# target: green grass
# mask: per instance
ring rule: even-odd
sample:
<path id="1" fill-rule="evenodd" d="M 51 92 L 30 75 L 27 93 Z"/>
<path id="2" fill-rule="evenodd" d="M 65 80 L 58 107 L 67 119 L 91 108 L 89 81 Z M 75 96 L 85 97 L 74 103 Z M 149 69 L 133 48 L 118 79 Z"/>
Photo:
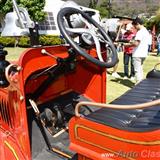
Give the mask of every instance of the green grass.
<path id="1" fill-rule="evenodd" d="M 117 72 L 122 76 L 122 78 L 118 78 L 118 79 L 115 78 L 110 75 L 107 76 L 107 102 L 110 102 L 117 98 L 125 92 L 130 89 L 135 85 L 133 82 L 128 79 L 129 80 L 123 80 L 123 57 L 123 53 L 119 53 L 119 63 Z M 160 57 L 156 57 L 156 53 L 151 53 L 147 58 L 144 63 L 144 78 L 148 72 L 153 69 L 154 65 L 159 62 L 160 62 Z M 8 60 L 12 61 L 17 60 L 20 55 L 25 49 L 26 48 L 21 48 L 15 47 L 17 48 L 6 48 L 4 49 L 8 51 L 7 61 Z M 111 68 L 110 70 L 112 70 Z"/>
<path id="2" fill-rule="evenodd" d="M 123 72 L 124 74 L 123 67 L 123 53 L 119 53 L 119 63 L 117 71 L 122 77 L 122 78 L 115 79 L 117 78 L 115 78 L 110 75 L 106 76 L 108 77 L 107 80 L 107 102 L 110 102 L 117 98 L 125 92 L 130 89 L 136 84 L 134 83 L 128 79 L 127 80 L 123 80 Z M 155 64 L 159 62 L 160 62 L 160 57 L 158 57 L 157 58 L 156 53 L 150 53 L 148 57 L 146 59 L 143 66 L 144 72 L 144 78 L 145 78 L 147 73 L 153 69 Z M 110 70 L 112 70 L 111 68 Z"/>
<path id="3" fill-rule="evenodd" d="M 10 48 L 8 47 L 3 49 L 8 51 L 7 60 L 12 61 L 18 60 L 18 59 L 23 51 L 27 49 L 23 48 L 19 48 L 19 47 Z"/>

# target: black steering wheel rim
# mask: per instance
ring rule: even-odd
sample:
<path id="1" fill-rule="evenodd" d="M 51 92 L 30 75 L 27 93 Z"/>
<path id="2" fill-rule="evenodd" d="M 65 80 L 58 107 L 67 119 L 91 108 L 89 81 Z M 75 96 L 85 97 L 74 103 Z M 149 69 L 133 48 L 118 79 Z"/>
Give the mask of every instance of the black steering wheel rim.
<path id="1" fill-rule="evenodd" d="M 112 67 L 118 62 L 117 52 L 115 47 L 113 43 L 110 38 L 100 25 L 95 21 L 88 15 L 84 12 L 76 8 L 68 7 L 61 9 L 59 13 L 58 12 L 57 20 L 57 24 L 58 22 L 59 29 L 62 35 L 65 39 L 80 55 L 84 57 L 88 60 L 97 65 L 101 67 L 111 68 Z M 64 26 L 64 21 L 63 17 L 65 17 L 73 14 L 81 14 L 82 17 L 86 19 L 89 23 L 91 23 L 96 27 L 97 27 L 104 38 L 109 42 L 109 46 L 111 49 L 113 53 L 112 58 L 109 62 L 103 62 L 93 57 L 87 53 L 83 50 L 82 51 L 81 47 L 77 45 L 69 35 L 65 27 Z"/>

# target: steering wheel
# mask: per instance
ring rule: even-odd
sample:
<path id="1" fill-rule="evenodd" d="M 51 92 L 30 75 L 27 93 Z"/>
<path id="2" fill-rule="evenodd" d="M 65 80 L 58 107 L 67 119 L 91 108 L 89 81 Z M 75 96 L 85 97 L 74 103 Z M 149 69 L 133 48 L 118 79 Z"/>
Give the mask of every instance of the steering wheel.
<path id="1" fill-rule="evenodd" d="M 112 41 L 107 34 L 99 24 L 91 18 L 88 14 L 83 11 L 79 9 L 70 7 L 66 7 L 66 8 L 61 9 L 59 13 L 58 12 L 57 20 L 60 31 L 62 35 L 72 48 L 82 56 L 93 63 L 101 67 L 111 68 L 112 67 L 118 62 L 117 52 L 115 47 Z M 75 42 L 73 38 L 73 35 L 81 35 L 85 41 L 88 41 L 88 44 L 91 45 L 94 43 L 95 46 L 98 59 L 95 57 L 93 57 L 89 54 L 88 54 L 80 43 Z M 103 46 L 107 47 L 105 52 L 107 52 L 108 48 L 109 48 L 112 54 L 108 59 L 106 54 L 104 59 L 103 57 L 101 49 L 105 47 Z"/>

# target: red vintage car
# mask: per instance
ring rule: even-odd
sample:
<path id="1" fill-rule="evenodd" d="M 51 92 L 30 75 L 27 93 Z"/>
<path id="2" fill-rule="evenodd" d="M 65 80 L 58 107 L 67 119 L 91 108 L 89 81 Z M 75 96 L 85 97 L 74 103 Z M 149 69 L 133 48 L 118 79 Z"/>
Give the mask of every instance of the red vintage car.
<path id="1" fill-rule="evenodd" d="M 62 35 L 68 44 L 48 47 L 43 46 L 39 46 L 31 48 L 25 51 L 16 62 L 7 62 L 5 59 L 6 51 L 0 48 L 0 147 L 0 160 L 114 160 L 123 160 L 127 159 L 132 160 L 134 159 L 139 160 L 145 159 L 154 160 L 160 158 L 160 108 L 159 104 L 160 90 L 159 72 L 153 73 L 154 71 L 148 74 L 147 78 L 123 95 L 110 104 L 106 104 L 106 69 L 114 66 L 118 60 L 115 47 L 109 37 L 104 31 L 89 15 L 78 9 L 67 7 L 61 10 L 58 15 L 58 24 Z M 86 26 L 81 29 L 76 26 L 80 22 Z M 79 42 L 74 42 L 75 33 L 79 38 Z M 76 13 L 79 18 L 74 18 Z"/>

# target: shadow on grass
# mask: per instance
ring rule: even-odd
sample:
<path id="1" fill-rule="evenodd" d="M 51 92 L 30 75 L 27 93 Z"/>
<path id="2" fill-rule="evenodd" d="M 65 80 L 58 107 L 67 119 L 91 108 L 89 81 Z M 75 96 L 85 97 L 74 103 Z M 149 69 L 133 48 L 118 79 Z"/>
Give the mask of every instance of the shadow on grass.
<path id="1" fill-rule="evenodd" d="M 135 85 L 136 84 L 129 79 L 123 79 L 124 73 L 120 72 L 117 73 L 122 77 L 120 78 L 118 78 L 110 79 L 110 81 L 119 83 L 120 84 L 121 84 L 130 88 L 133 88 Z"/>
<path id="2" fill-rule="evenodd" d="M 116 82 L 123 85 L 128 87 L 131 88 L 135 86 L 135 85 L 136 84 L 131 81 L 127 79 L 124 80 L 120 78 L 115 78 L 117 79 L 112 79 L 109 81 Z"/>
<path id="3" fill-rule="evenodd" d="M 148 54 L 150 55 L 148 56 L 154 56 L 159 57 L 159 54 L 158 56 L 156 52 L 152 52 Z"/>

